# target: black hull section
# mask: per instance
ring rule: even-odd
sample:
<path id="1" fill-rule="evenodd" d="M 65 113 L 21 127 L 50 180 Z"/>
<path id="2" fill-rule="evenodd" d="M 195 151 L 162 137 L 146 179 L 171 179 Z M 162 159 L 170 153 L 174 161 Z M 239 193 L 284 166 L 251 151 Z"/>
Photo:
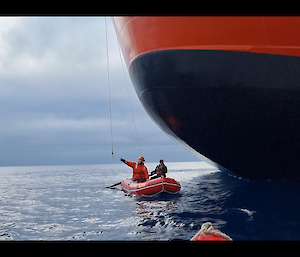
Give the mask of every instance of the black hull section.
<path id="1" fill-rule="evenodd" d="M 229 51 L 191 50 L 167 50 L 154 52 L 142 55 L 133 60 L 129 68 L 130 75 L 138 95 L 144 107 L 152 119 L 165 131 L 181 144 L 185 144 L 214 162 L 217 166 L 222 167 L 251 180 L 300 180 L 300 58 L 289 56 L 274 55 Z"/>

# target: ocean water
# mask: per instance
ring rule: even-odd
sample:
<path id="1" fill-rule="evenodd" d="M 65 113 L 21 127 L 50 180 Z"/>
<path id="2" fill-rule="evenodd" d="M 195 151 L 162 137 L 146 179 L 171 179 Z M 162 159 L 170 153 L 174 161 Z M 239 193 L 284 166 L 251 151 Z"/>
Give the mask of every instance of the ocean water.
<path id="1" fill-rule="evenodd" d="M 149 198 L 126 196 L 119 186 L 114 189 L 108 189 L 104 187 L 117 183 L 127 177 L 131 177 L 132 172 L 130 168 L 122 163 L 109 165 L 40 166 L 0 167 L 0 240 L 189 240 L 200 228 L 203 223 L 208 221 L 212 222 L 214 227 L 229 235 L 234 240 L 300 240 L 300 184 L 291 182 L 251 182 L 223 173 L 203 162 L 166 162 L 168 169 L 167 176 L 178 180 L 182 186 L 180 194 L 176 195 Z M 153 170 L 157 163 L 146 163 L 148 170 Z"/>

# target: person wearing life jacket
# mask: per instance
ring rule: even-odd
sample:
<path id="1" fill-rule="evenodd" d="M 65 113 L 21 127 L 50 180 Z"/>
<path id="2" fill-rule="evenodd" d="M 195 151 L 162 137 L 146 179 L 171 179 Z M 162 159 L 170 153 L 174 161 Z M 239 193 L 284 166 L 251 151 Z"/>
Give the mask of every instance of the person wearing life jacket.
<path id="1" fill-rule="evenodd" d="M 151 178 L 152 179 L 158 178 L 162 176 L 166 177 L 167 169 L 167 167 L 165 165 L 163 160 L 161 159 L 159 164 L 156 166 L 155 170 L 151 172 L 151 176 L 152 175 L 156 174 L 157 175 Z"/>
<path id="2" fill-rule="evenodd" d="M 145 180 L 149 179 L 148 170 L 146 166 L 144 164 L 145 160 L 143 156 L 140 156 L 138 160 L 138 162 L 131 162 L 121 158 L 120 160 L 129 166 L 133 169 L 133 174 L 132 179 L 133 181 L 142 182 L 147 181 Z"/>

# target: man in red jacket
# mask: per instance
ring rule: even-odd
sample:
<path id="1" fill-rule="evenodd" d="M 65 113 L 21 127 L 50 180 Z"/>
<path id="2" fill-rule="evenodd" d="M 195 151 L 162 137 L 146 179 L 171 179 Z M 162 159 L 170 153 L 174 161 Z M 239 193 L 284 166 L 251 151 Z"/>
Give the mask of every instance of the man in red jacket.
<path id="1" fill-rule="evenodd" d="M 144 164 L 145 160 L 143 156 L 140 156 L 137 163 L 133 162 L 127 161 L 126 160 L 121 158 L 120 160 L 129 166 L 133 169 L 133 174 L 132 179 L 133 181 L 142 182 L 143 182 L 150 178 L 149 177 L 147 168 Z"/>

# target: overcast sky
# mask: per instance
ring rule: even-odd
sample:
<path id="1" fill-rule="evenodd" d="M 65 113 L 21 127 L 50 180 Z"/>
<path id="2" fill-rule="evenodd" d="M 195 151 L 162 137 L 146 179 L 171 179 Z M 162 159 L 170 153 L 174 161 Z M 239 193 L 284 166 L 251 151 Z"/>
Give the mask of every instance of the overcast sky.
<path id="1" fill-rule="evenodd" d="M 114 147 L 114 159 L 112 159 L 111 150 L 107 77 L 105 34 L 105 17 L 0 17 L 0 166 L 23 165 L 89 164 L 108 163 L 118 163 L 121 157 L 133 161 L 137 160 L 139 153 L 130 111 L 117 44 L 117 40 L 111 18 L 106 19 L 108 23 L 109 51 Z M 146 113 L 138 99 L 130 80 L 126 69 L 126 75 L 134 114 L 142 151 L 146 161 L 155 162 L 162 158 L 167 161 L 197 161 L 198 159 L 171 139 L 155 125 Z"/>

